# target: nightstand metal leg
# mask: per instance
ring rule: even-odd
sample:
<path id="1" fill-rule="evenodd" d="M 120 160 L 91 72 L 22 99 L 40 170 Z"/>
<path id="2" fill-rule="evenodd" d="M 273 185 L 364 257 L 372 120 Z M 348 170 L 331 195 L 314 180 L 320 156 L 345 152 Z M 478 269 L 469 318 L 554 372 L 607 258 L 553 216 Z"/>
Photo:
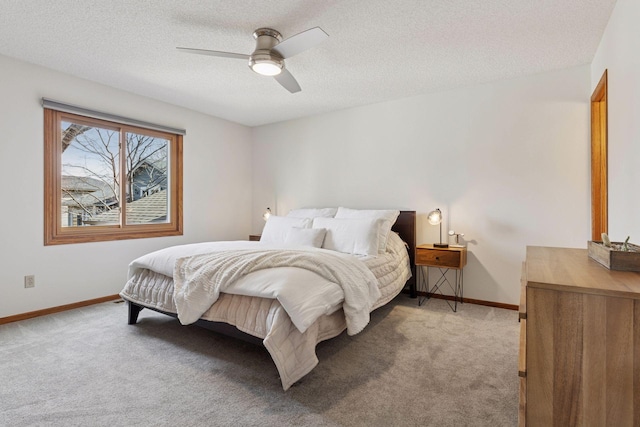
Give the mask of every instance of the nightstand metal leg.
<path id="1" fill-rule="evenodd" d="M 424 267 L 418 266 L 416 285 L 419 291 L 418 300 L 419 307 L 424 301 L 429 299 L 437 292 L 442 295 L 453 312 L 457 312 L 457 307 L 458 301 L 463 304 L 463 270 L 437 267 L 440 275 L 433 285 L 430 284 L 430 279 L 429 270 L 431 267 L 427 266 L 425 271 Z M 442 292 L 442 286 L 447 285 L 453 293 L 453 295 L 447 295 Z M 448 270 L 454 270 L 455 277 L 452 283 L 447 276 Z"/>
<path id="2" fill-rule="evenodd" d="M 459 284 L 460 292 L 459 296 L 460 298 L 460 303 L 463 304 L 463 297 L 464 285 L 463 274 L 464 270 L 460 269 L 462 270 L 459 270 L 460 278 L 460 286 Z"/>

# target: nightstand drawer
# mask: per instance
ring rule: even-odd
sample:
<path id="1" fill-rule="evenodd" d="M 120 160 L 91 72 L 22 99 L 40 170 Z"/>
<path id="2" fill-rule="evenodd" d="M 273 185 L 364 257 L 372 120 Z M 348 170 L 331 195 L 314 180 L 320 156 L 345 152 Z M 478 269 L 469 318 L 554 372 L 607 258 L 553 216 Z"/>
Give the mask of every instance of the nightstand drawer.
<path id="1" fill-rule="evenodd" d="M 442 267 L 459 268 L 461 264 L 460 260 L 461 254 L 459 251 L 455 251 L 432 249 L 422 249 L 418 248 L 416 251 L 416 264 L 419 265 L 442 266 Z"/>

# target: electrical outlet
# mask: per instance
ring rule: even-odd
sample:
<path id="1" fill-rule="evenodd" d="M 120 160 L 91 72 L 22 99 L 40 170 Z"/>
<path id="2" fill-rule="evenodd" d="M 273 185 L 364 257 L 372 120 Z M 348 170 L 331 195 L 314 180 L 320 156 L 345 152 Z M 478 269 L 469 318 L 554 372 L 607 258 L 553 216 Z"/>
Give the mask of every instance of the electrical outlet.
<path id="1" fill-rule="evenodd" d="M 35 275 L 28 275 L 24 277 L 24 287 L 27 288 L 34 288 L 35 286 Z"/>

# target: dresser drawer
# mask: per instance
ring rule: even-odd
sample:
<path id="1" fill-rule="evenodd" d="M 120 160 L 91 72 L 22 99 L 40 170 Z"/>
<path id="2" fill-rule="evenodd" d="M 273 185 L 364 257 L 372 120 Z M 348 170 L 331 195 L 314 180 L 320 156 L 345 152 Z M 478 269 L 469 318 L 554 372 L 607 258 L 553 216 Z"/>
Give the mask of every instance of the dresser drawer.
<path id="1" fill-rule="evenodd" d="M 461 267 L 461 251 L 455 251 L 435 249 L 430 249 L 416 248 L 416 265 L 424 265 L 440 267 L 457 268 Z"/>

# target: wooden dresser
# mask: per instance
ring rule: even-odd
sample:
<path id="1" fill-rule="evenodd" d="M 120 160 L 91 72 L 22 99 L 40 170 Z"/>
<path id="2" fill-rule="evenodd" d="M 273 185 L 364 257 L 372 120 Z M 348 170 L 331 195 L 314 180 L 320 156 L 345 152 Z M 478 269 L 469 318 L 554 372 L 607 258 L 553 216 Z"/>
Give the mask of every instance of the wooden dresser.
<path id="1" fill-rule="evenodd" d="M 527 247 L 526 261 L 523 266 L 520 312 L 521 326 L 519 371 L 520 377 L 520 414 L 519 425 L 531 427 L 542 426 L 640 426 L 640 273 L 609 270 L 588 257 L 587 249 L 575 249 L 540 247 Z"/>

